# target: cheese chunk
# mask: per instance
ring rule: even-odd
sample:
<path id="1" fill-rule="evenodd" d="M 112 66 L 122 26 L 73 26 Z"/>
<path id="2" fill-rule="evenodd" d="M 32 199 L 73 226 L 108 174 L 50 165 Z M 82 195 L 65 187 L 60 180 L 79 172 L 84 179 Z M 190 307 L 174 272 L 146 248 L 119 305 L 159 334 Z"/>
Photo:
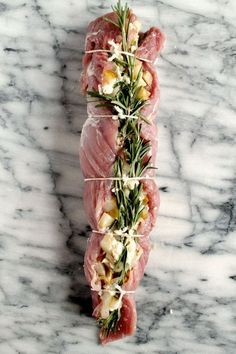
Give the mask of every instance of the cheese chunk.
<path id="1" fill-rule="evenodd" d="M 109 316 L 109 312 L 120 308 L 121 306 L 122 297 L 120 295 L 119 298 L 115 297 L 116 292 L 112 290 L 107 290 L 106 292 L 105 290 L 101 297 L 101 311 L 100 309 L 101 318 L 105 319 Z"/>
<path id="2" fill-rule="evenodd" d="M 129 242 L 126 247 L 127 247 L 127 256 L 126 263 L 131 267 L 132 267 L 136 259 L 136 245 L 137 245 L 135 241 L 133 241 L 135 240 L 130 238 Z"/>
<path id="3" fill-rule="evenodd" d="M 113 234 L 111 233 L 106 233 L 103 238 L 100 244 L 100 245 L 104 252 L 105 252 L 113 257 L 115 261 L 118 260 L 119 256 L 120 256 L 123 249 L 123 245 L 122 242 L 116 240 Z"/>
<path id="4" fill-rule="evenodd" d="M 112 93 L 114 88 L 114 84 L 115 84 L 117 79 L 117 75 L 114 71 L 110 70 L 105 70 L 103 71 L 102 86 L 102 90 L 104 94 L 110 94 Z"/>
<path id="5" fill-rule="evenodd" d="M 148 71 L 144 71 L 143 75 L 143 79 L 149 87 L 150 86 L 152 85 L 152 76 L 150 72 Z"/>
<path id="6" fill-rule="evenodd" d="M 138 98 L 144 100 L 148 100 L 149 96 L 150 96 L 150 92 L 147 90 L 142 86 L 141 86 L 138 92 L 137 97 Z"/>
<path id="7" fill-rule="evenodd" d="M 100 309 L 101 318 L 105 319 L 109 316 L 110 306 L 110 305 L 112 298 L 115 294 L 115 292 L 113 291 L 106 291 L 105 293 L 104 291 L 101 297 L 101 311 Z"/>
<path id="8" fill-rule="evenodd" d="M 104 212 L 101 217 L 99 221 L 99 228 L 103 230 L 104 230 L 110 226 L 111 226 L 114 221 L 114 218 L 110 215 L 108 213 Z"/>

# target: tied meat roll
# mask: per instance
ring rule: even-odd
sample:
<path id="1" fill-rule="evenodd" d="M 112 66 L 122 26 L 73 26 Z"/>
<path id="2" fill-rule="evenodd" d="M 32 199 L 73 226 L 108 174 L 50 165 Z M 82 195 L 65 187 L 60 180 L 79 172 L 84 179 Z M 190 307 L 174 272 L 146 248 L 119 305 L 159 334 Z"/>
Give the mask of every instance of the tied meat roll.
<path id="1" fill-rule="evenodd" d="M 157 142 L 157 128 L 155 120 L 159 98 L 159 89 L 157 75 L 153 65 L 163 45 L 164 37 L 158 28 L 152 28 L 144 33 L 140 32 L 141 25 L 137 18 L 127 6 L 122 7 L 119 1 L 112 12 L 95 20 L 89 24 L 86 40 L 81 83 L 82 91 L 87 97 L 88 117 L 83 127 L 81 138 L 80 155 L 81 168 L 85 179 L 84 188 L 84 206 L 92 231 L 88 241 L 84 261 L 84 272 L 90 285 L 93 304 L 93 313 L 100 326 L 100 339 L 103 344 L 134 333 L 137 319 L 134 293 L 143 275 L 150 249 L 149 234 L 155 223 L 159 202 L 158 189 L 154 179 Z"/>

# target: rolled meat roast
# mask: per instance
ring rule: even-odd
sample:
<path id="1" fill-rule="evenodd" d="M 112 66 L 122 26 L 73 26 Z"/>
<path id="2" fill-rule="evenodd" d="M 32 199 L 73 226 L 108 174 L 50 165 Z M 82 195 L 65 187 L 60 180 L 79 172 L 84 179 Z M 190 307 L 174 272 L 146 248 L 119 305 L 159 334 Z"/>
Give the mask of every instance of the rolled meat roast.
<path id="1" fill-rule="evenodd" d="M 156 116 L 159 98 L 159 89 L 156 71 L 153 64 L 163 45 L 164 37 L 160 30 L 154 27 L 144 33 L 140 32 L 141 25 L 137 18 L 127 6 L 122 7 L 119 1 L 112 12 L 95 20 L 89 24 L 86 40 L 81 83 L 83 93 L 87 95 L 88 107 L 88 117 L 83 127 L 81 139 L 80 154 L 81 167 L 85 179 L 84 190 L 84 204 L 89 223 L 92 229 L 88 242 L 84 260 L 84 271 L 90 285 L 94 310 L 93 314 L 100 324 L 100 339 L 103 344 L 134 333 L 137 319 L 134 292 L 142 278 L 150 249 L 149 234 L 155 224 L 159 203 L 158 189 L 154 180 L 157 138 Z"/>

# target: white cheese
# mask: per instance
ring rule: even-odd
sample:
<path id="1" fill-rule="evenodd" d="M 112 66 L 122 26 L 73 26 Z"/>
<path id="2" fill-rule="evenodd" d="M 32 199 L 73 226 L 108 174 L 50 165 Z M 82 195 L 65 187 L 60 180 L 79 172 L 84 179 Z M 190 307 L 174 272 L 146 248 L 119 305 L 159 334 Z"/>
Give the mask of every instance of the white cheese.
<path id="1" fill-rule="evenodd" d="M 105 252 L 108 254 L 112 255 L 115 261 L 118 260 L 118 259 L 121 254 L 123 249 L 123 245 L 122 242 L 116 240 L 113 234 L 111 233 L 106 233 L 103 238 L 100 244 L 100 245 L 104 252 Z"/>
<path id="2" fill-rule="evenodd" d="M 136 245 L 137 245 L 135 241 L 133 241 L 135 240 L 130 238 L 129 241 L 129 242 L 126 247 L 127 249 L 127 256 L 126 263 L 131 267 L 132 267 L 136 259 Z"/>
<path id="3" fill-rule="evenodd" d="M 110 197 L 112 198 L 107 199 L 105 203 L 104 209 L 107 213 L 108 212 L 116 208 L 117 208 L 117 204 L 116 199 L 115 197 Z"/>
<path id="4" fill-rule="evenodd" d="M 110 226 L 111 226 L 114 221 L 114 218 L 108 214 L 109 213 L 104 212 L 101 217 L 99 221 L 99 228 L 102 230 L 104 230 Z"/>
<path id="5" fill-rule="evenodd" d="M 139 185 L 139 180 L 129 180 L 127 184 L 128 188 L 131 190 L 132 190 L 137 186 Z"/>
<path id="6" fill-rule="evenodd" d="M 108 43 L 111 46 L 110 49 L 112 52 L 113 53 L 111 57 L 107 59 L 109 60 L 107 61 L 112 61 L 116 58 L 119 58 L 120 57 L 121 45 L 121 44 L 113 42 L 115 41 L 113 40 L 109 40 Z"/>
<path id="7" fill-rule="evenodd" d="M 115 105 L 114 107 L 118 113 L 118 117 L 121 119 L 127 118 L 126 117 L 124 113 L 123 109 L 118 106 Z"/>
<path id="8" fill-rule="evenodd" d="M 110 306 L 110 311 L 113 311 L 120 308 L 121 307 L 122 297 L 123 296 L 119 296 L 119 298 L 114 297 L 111 299 Z"/>
<path id="9" fill-rule="evenodd" d="M 116 291 L 117 290 L 105 290 L 101 296 L 101 308 L 100 312 L 101 318 L 105 319 L 109 316 L 109 312 L 120 308 L 122 303 L 122 297 L 120 294 L 119 298 L 115 297 Z"/>
<path id="10" fill-rule="evenodd" d="M 109 83 L 105 84 L 102 86 L 102 90 L 104 94 L 112 94 L 113 90 L 113 87 L 116 82 L 116 81 L 115 77 L 114 79 L 111 79 Z"/>
<path id="11" fill-rule="evenodd" d="M 130 84 L 130 80 L 129 76 L 125 74 L 124 76 L 123 74 L 123 81 L 128 84 Z"/>
<path id="12" fill-rule="evenodd" d="M 129 188 L 127 189 L 132 190 L 139 184 L 139 180 L 137 179 L 138 180 L 134 179 L 129 179 L 128 176 L 124 175 L 124 187 Z"/>
<path id="13" fill-rule="evenodd" d="M 104 265 L 103 264 L 99 262 L 99 264 L 98 262 L 95 266 L 96 271 L 98 275 L 98 276 L 102 277 L 100 276 L 105 276 L 106 272 L 105 271 Z"/>
<path id="14" fill-rule="evenodd" d="M 119 80 L 122 80 L 122 71 L 120 67 L 120 66 L 117 65 L 116 67 L 116 71 L 117 77 Z"/>
<path id="15" fill-rule="evenodd" d="M 99 291 L 101 288 L 101 283 L 98 277 L 97 271 L 95 269 L 95 265 L 92 265 L 92 274 L 91 285 L 92 289 L 97 290 L 95 291 Z"/>
<path id="16" fill-rule="evenodd" d="M 101 318 L 106 319 L 109 315 L 110 304 L 113 296 L 115 295 L 115 291 L 104 291 L 101 297 L 101 312 L 100 310 Z"/>
<path id="17" fill-rule="evenodd" d="M 142 254 L 143 252 L 142 248 L 133 240 L 135 239 L 130 238 L 128 245 L 126 246 L 127 248 L 127 259 L 126 261 L 129 268 L 132 268 L 138 260 Z"/>

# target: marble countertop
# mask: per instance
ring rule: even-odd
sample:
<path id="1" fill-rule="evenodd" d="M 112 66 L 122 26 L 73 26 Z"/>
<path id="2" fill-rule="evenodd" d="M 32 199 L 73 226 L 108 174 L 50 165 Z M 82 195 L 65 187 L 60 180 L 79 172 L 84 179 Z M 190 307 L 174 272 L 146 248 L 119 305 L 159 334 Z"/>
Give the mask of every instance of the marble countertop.
<path id="1" fill-rule="evenodd" d="M 88 22 L 109 10 L 110 2 L 99 0 L 80 1 L 76 0 L 1 0 L 0 5 L 1 60 L 0 81 L 0 317 L 0 354 L 34 354 L 55 353 L 60 354 L 180 353 L 227 354 L 236 352 L 236 205 L 236 104 L 236 3 L 232 0 L 166 1 L 144 0 L 128 1 L 147 28 L 157 24 L 167 35 L 166 46 L 157 64 L 161 89 L 161 99 L 158 119 L 159 129 L 158 178 L 161 194 L 161 206 L 156 229 L 152 233 L 152 250 L 143 281 L 136 294 L 138 317 L 137 331 L 134 336 L 104 347 L 98 345 L 96 322 L 91 317 L 91 307 L 89 291 L 84 278 L 82 264 L 89 230 L 82 206 L 83 183 L 78 156 L 81 129 L 86 116 L 85 99 L 80 95 L 79 84 L 83 46 Z"/>

